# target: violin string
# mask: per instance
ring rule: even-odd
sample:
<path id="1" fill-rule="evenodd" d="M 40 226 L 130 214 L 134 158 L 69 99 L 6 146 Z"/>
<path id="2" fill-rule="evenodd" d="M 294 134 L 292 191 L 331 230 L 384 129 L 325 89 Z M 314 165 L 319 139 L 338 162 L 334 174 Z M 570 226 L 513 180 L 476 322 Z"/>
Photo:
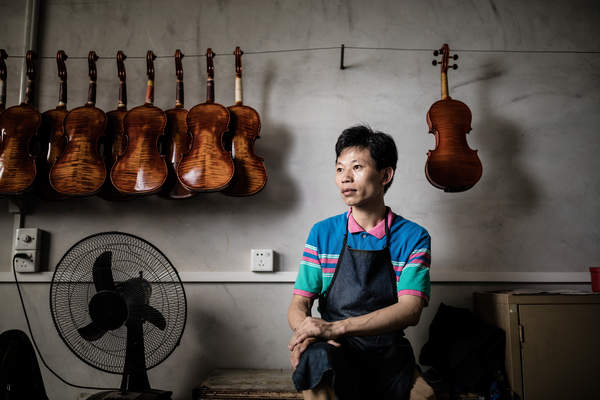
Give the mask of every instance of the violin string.
<path id="1" fill-rule="evenodd" d="M 600 54 L 600 51 L 592 50 L 532 50 L 490 49 L 453 49 L 452 53 L 460 52 L 463 53 L 503 53 L 526 54 Z M 253 55 L 296 52 L 304 52 L 328 50 L 340 50 L 341 46 L 332 46 L 328 47 L 300 48 L 251 51 L 244 51 L 245 55 L 251 54 Z M 351 46 L 344 46 L 345 49 L 362 50 L 390 51 L 407 52 L 427 52 L 431 53 L 435 49 L 417 48 L 383 47 Z M 198 54 L 185 54 L 185 58 L 193 58 L 206 57 L 206 53 Z M 99 56 L 98 60 L 114 60 L 115 56 Z M 87 60 L 88 56 L 68 56 L 68 59 L 78 59 Z M 174 58 L 174 55 L 156 55 L 156 59 L 163 58 Z M 127 56 L 127 59 L 146 59 L 146 56 Z M 215 53 L 214 56 L 233 56 L 233 53 Z M 25 58 L 25 55 L 8 55 L 8 58 Z M 55 59 L 55 56 L 39 56 L 40 59 Z"/>

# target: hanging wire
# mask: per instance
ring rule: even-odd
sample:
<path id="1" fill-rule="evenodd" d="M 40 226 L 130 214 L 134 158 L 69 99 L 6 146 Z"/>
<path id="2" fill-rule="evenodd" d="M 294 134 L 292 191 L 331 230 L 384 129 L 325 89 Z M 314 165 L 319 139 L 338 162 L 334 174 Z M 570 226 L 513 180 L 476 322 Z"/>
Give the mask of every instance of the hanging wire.
<path id="1" fill-rule="evenodd" d="M 600 51 L 592 50 L 587 51 L 573 50 L 520 50 L 474 49 L 453 49 L 453 52 L 472 53 L 505 53 L 524 54 L 600 54 Z M 328 47 L 300 48 L 251 51 L 244 51 L 244 54 L 266 54 L 315 51 L 330 50 L 339 50 L 341 46 L 332 46 Z M 345 46 L 346 49 L 363 50 L 389 51 L 408 52 L 431 52 L 435 49 L 419 48 L 376 47 L 360 46 Z M 207 53 L 195 54 L 186 54 L 185 58 L 194 58 L 205 57 Z M 69 56 L 69 59 L 78 59 L 87 60 L 88 56 Z M 127 59 L 146 59 L 146 56 L 128 56 Z M 215 56 L 233 56 L 233 53 L 215 53 Z M 157 55 L 157 58 L 173 58 L 175 55 Z M 99 59 L 114 60 L 114 56 L 100 56 Z M 9 55 L 8 58 L 25 58 L 25 55 Z M 40 56 L 39 59 L 55 59 L 55 56 Z"/>

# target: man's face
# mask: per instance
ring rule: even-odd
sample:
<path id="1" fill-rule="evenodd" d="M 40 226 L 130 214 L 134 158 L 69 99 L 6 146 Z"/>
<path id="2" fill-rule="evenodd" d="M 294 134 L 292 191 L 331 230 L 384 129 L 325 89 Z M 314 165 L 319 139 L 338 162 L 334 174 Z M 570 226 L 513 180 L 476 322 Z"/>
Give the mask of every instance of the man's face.
<path id="1" fill-rule="evenodd" d="M 337 186 L 346 205 L 351 206 L 363 206 L 383 199 L 384 191 L 384 185 L 392 178 L 388 176 L 393 173 L 392 168 L 385 168 L 380 171 L 377 170 L 375 161 L 372 157 L 368 148 L 356 147 L 348 147 L 342 151 L 337 160 L 336 165 L 336 174 L 335 181 Z"/>

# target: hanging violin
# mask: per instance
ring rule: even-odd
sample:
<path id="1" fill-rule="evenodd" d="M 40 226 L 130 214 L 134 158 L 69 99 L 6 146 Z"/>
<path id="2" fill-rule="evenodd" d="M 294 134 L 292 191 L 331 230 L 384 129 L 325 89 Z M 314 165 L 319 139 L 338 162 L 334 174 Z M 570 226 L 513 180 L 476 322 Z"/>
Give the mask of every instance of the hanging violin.
<path id="1" fill-rule="evenodd" d="M 98 144 L 101 137 L 105 135 L 106 119 L 105 113 L 95 106 L 96 100 L 96 82 L 97 78 L 96 63 L 98 57 L 94 51 L 90 51 L 88 55 L 89 85 L 87 104 L 69 111 L 64 120 L 64 134 L 67 140 L 65 149 L 52 166 L 50 172 L 50 183 L 57 192 L 69 196 L 87 196 L 96 194 L 100 189 L 106 177 L 106 170 L 104 162 L 98 150 Z"/>
<path id="2" fill-rule="evenodd" d="M 260 117 L 256 110 L 243 104 L 242 79 L 242 66 L 241 57 L 243 53 L 240 48 L 236 46 L 235 53 L 235 105 L 228 107 L 231 119 L 229 131 L 232 138 L 231 148 L 235 169 L 234 177 L 227 188 L 223 190 L 224 194 L 235 196 L 249 196 L 258 193 L 266 185 L 267 174 L 262 157 L 257 156 L 254 150 L 254 143 L 260 136 Z"/>
<path id="3" fill-rule="evenodd" d="M 214 102 L 214 69 L 213 60 L 214 54 L 209 47 L 206 54 L 207 60 L 207 97 L 206 102 L 195 106 L 188 112 L 187 121 L 188 128 L 192 137 L 189 150 L 183 157 L 177 168 L 177 174 L 182 184 L 190 190 L 202 192 L 216 191 L 224 189 L 230 182 L 234 173 L 234 166 L 231 154 L 223 147 L 223 135 L 227 131 L 230 117 L 227 108 Z"/>
<path id="4" fill-rule="evenodd" d="M 168 172 L 163 155 L 158 152 L 158 140 L 163 136 L 166 123 L 165 113 L 159 108 L 153 105 L 154 97 L 154 61 L 156 57 L 152 51 L 148 51 L 146 59 L 147 63 L 147 86 L 145 104 L 134 108 L 127 112 L 124 120 L 126 149 L 123 155 L 119 156 L 110 173 L 112 183 L 121 193 L 134 195 L 151 194 L 159 190 L 165 182 Z"/>
<path id="5" fill-rule="evenodd" d="M 159 195 L 173 199 L 180 199 L 193 197 L 196 193 L 185 188 L 179 181 L 176 173 L 178 165 L 184 153 L 189 147 L 189 138 L 186 119 L 189 111 L 184 108 L 184 95 L 183 72 L 182 59 L 184 55 L 178 48 L 175 53 L 176 87 L 176 98 L 175 107 L 166 111 L 167 123 L 165 133 L 169 149 L 167 163 L 169 171 L 167 179 Z"/>
<path id="6" fill-rule="evenodd" d="M 104 146 L 104 159 L 107 170 L 107 176 L 100 192 L 99 196 L 106 200 L 122 200 L 129 199 L 130 197 L 118 191 L 113 185 L 110 178 L 110 173 L 119 156 L 122 156 L 125 152 L 125 140 L 124 119 L 127 113 L 127 101 L 126 72 L 124 62 L 127 57 L 124 52 L 119 50 L 116 55 L 117 69 L 117 74 L 119 81 L 119 91 L 117 108 L 107 113 L 107 125 Z"/>
<path id="7" fill-rule="evenodd" d="M 55 109 L 49 110 L 42 114 L 42 123 L 38 135 L 40 142 L 40 155 L 37 159 L 37 165 L 38 169 L 36 186 L 38 194 L 42 197 L 48 200 L 57 200 L 65 197 L 54 190 L 51 186 L 49 180 L 49 173 L 51 168 L 64 150 L 66 145 L 66 139 L 64 133 L 64 120 L 67 114 L 67 72 L 65 62 L 68 57 L 63 50 L 59 50 L 56 57 L 59 81 L 59 96 L 58 103 Z"/>
<path id="8" fill-rule="evenodd" d="M 26 53 L 26 74 L 27 80 L 24 101 L 20 105 L 7 108 L 0 116 L 0 195 L 19 195 L 32 187 L 36 177 L 36 166 L 35 159 L 30 152 L 31 141 L 37 134 L 41 121 L 41 114 L 32 106 L 34 93 L 33 84 L 35 77 L 34 59 L 35 55 L 31 50 Z"/>
<path id="9" fill-rule="evenodd" d="M 477 183 L 482 174 L 482 166 L 477 154 L 477 150 L 473 150 L 468 146 L 465 135 L 471 131 L 471 123 L 472 117 L 470 109 L 462 102 L 452 99 L 449 95 L 447 74 L 449 66 L 450 51 L 448 45 L 444 44 L 439 51 L 434 51 L 434 56 L 442 55 L 441 68 L 441 99 L 432 105 L 427 114 L 427 121 L 429 132 L 435 135 L 436 144 L 435 148 L 427 153 L 428 157 L 425 167 L 425 173 L 428 180 L 433 186 L 448 192 L 461 192 L 469 189 Z M 437 65 L 439 61 L 433 60 L 433 66 Z M 459 59 L 457 55 L 453 55 L 453 60 Z M 457 65 L 453 64 L 452 68 L 457 70 Z"/>

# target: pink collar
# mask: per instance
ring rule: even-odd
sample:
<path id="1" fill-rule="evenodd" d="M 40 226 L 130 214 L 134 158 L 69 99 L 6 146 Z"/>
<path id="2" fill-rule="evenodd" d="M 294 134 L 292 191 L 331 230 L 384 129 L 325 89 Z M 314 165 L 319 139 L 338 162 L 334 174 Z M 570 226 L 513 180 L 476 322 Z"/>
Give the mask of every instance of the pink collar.
<path id="1" fill-rule="evenodd" d="M 352 208 L 350 207 L 348 214 L 348 229 L 350 233 L 355 233 L 364 232 L 364 229 L 357 223 L 352 215 Z M 372 235 L 381 240 L 385 235 L 385 221 L 382 219 L 378 224 L 367 232 Z M 388 228 L 391 228 L 392 220 L 393 220 L 394 214 L 388 206 L 387 218 Z"/>

